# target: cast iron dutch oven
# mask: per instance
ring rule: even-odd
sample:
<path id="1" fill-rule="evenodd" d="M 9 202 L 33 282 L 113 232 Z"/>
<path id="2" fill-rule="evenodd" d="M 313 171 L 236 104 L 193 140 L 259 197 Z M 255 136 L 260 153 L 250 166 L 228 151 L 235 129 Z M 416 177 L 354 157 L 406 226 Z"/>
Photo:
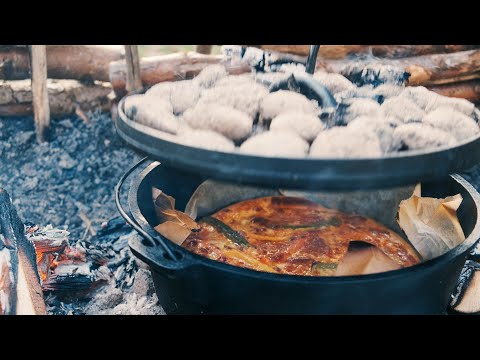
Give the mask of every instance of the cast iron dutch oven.
<path id="1" fill-rule="evenodd" d="M 380 158 L 295 158 L 277 158 L 213 151 L 179 144 L 170 135 L 138 123 L 127 117 L 124 110 L 124 104 L 127 98 L 123 98 L 118 105 L 118 117 L 115 121 L 117 132 L 130 146 L 169 166 L 203 174 L 219 180 L 248 184 L 276 187 L 287 189 L 335 190 L 379 189 L 411 184 L 418 181 L 426 181 L 439 180 L 453 173 L 464 171 L 475 165 L 480 157 L 480 135 L 472 137 L 452 146 L 444 146 L 432 149 L 413 150 L 390 154 L 386 154 Z M 326 88 L 311 77 L 296 74 L 295 85 L 300 93 L 329 107 L 337 107 L 334 98 Z M 313 74 L 320 45 L 312 45 L 306 65 L 307 73 Z M 283 80 L 271 85 L 270 92 L 281 89 L 291 89 L 289 80 Z"/>
<path id="2" fill-rule="evenodd" d="M 182 210 L 197 187 L 205 177 L 162 165 L 158 162 L 145 164 L 140 174 L 132 179 L 128 196 L 129 214 L 121 208 L 119 194 L 122 183 L 142 161 L 124 175 L 116 187 L 117 204 L 122 215 L 142 236 L 131 237 L 130 246 L 134 254 L 150 266 L 160 304 L 168 314 L 441 314 L 445 313 L 452 291 L 469 252 L 480 236 L 480 220 L 478 214 L 480 196 L 468 182 L 458 175 L 452 175 L 434 183 L 422 183 L 422 196 L 444 197 L 458 193 L 464 197 L 458 213 L 459 219 L 467 238 L 463 243 L 442 256 L 408 268 L 378 274 L 340 277 L 307 277 L 266 273 L 228 265 L 192 253 L 161 237 L 153 228 L 157 224 L 151 192 L 153 186 L 176 198 L 176 208 Z"/>

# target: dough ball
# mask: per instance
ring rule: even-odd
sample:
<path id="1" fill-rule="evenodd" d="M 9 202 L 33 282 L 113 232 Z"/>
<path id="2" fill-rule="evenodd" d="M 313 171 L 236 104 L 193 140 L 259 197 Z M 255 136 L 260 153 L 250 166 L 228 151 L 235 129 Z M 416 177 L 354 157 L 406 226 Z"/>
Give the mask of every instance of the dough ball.
<path id="1" fill-rule="evenodd" d="M 429 149 L 445 145 L 452 146 L 456 144 L 456 140 L 454 136 L 445 131 L 433 127 L 429 125 L 417 123 L 402 124 L 396 128 L 393 134 L 393 141 L 398 144 L 397 146 L 402 149 L 414 150 Z"/>
<path id="2" fill-rule="evenodd" d="M 294 132 L 283 130 L 274 130 L 272 131 L 265 132 L 250 138 L 243 143 L 240 147 L 240 153 L 269 157 L 303 157 L 308 153 L 309 145 L 307 142 Z"/>
<path id="3" fill-rule="evenodd" d="M 180 124 L 176 117 L 172 114 L 172 107 L 169 102 L 162 99 L 158 99 L 150 98 L 144 95 L 132 95 L 127 98 L 125 102 L 125 111 L 128 117 L 141 124 L 159 130 L 173 134 L 176 134 L 180 128 Z"/>
<path id="4" fill-rule="evenodd" d="M 146 107 L 153 106 L 162 112 L 166 112 L 173 113 L 173 109 L 171 105 L 168 101 L 162 99 L 156 100 L 150 99 L 144 95 L 138 94 L 129 96 L 125 99 L 124 108 L 126 116 L 131 119 L 135 119 L 136 113 L 137 115 L 139 107 Z"/>
<path id="5" fill-rule="evenodd" d="M 357 117 L 366 115 L 369 116 L 375 116 L 379 115 L 380 111 L 380 105 L 375 101 L 371 99 L 363 98 L 356 98 L 352 99 L 346 100 L 339 105 L 339 114 L 342 118 L 343 123 L 347 124 L 352 121 Z"/>
<path id="6" fill-rule="evenodd" d="M 438 94 L 430 91 L 426 88 L 422 86 L 415 87 L 406 87 L 399 96 L 407 98 L 411 100 L 418 106 L 423 110 L 425 110 L 430 102 L 434 101 Z"/>
<path id="7" fill-rule="evenodd" d="M 292 131 L 296 133 L 301 136 L 304 140 L 311 141 L 315 139 L 319 132 L 323 130 L 325 127 L 324 123 L 316 116 L 312 114 L 308 114 L 293 112 L 287 112 L 279 115 L 272 120 L 270 127 L 271 130 L 279 130 L 283 129 Z"/>
<path id="8" fill-rule="evenodd" d="M 333 95 L 340 92 L 344 91 L 355 90 L 356 86 L 346 78 L 340 74 L 323 72 L 316 72 L 313 77 L 325 86 Z"/>
<path id="9" fill-rule="evenodd" d="M 200 88 L 192 80 L 185 80 L 187 81 L 167 82 L 160 83 L 154 86 L 146 92 L 146 96 L 158 99 L 159 98 L 169 101 L 173 108 L 173 112 L 176 114 L 181 114 L 189 108 L 194 106 L 197 102 L 200 96 Z"/>
<path id="10" fill-rule="evenodd" d="M 474 112 L 475 108 L 474 104 L 465 99 L 445 97 L 440 95 L 421 86 L 416 87 L 407 87 L 400 96 L 404 96 L 414 101 L 417 105 L 428 113 L 442 107 L 449 107 L 466 115 L 471 117 Z"/>
<path id="11" fill-rule="evenodd" d="M 336 99 L 337 103 L 341 103 L 351 101 L 351 99 L 370 99 L 376 102 L 382 97 L 375 93 L 375 88 L 371 85 L 363 85 L 365 86 L 358 87 L 352 90 L 345 90 L 334 94 L 334 98 Z"/>
<path id="12" fill-rule="evenodd" d="M 226 77 L 228 73 L 224 65 L 218 64 L 210 65 L 206 67 L 194 78 L 193 82 L 199 86 L 203 88 L 210 88 L 214 86 L 219 80 Z"/>
<path id="13" fill-rule="evenodd" d="M 479 134 L 479 128 L 477 123 L 471 118 L 449 107 L 439 107 L 439 108 L 431 112 L 423 118 L 423 123 L 445 131 L 453 135 L 459 142 L 475 136 Z"/>
<path id="14" fill-rule="evenodd" d="M 398 96 L 399 95 L 404 91 L 405 87 L 391 84 L 382 84 L 373 90 L 373 93 L 378 96 L 381 97 L 382 102 L 383 102 L 387 99 Z"/>
<path id="15" fill-rule="evenodd" d="M 160 98 L 164 100 L 170 101 L 170 97 L 171 89 L 174 85 L 175 86 L 176 82 L 161 82 L 153 86 L 148 90 L 147 90 L 145 94 L 146 96 Z"/>
<path id="16" fill-rule="evenodd" d="M 246 114 L 229 106 L 226 106 L 214 104 L 207 104 L 199 103 L 193 108 L 189 109 L 184 113 L 182 118 L 191 128 L 196 129 L 210 130 L 215 131 L 233 140 L 241 140 L 246 138 L 252 131 L 253 119 Z"/>
<path id="17" fill-rule="evenodd" d="M 382 151 L 380 142 L 376 133 L 369 129 L 358 130 L 348 127 L 336 127 L 320 132 L 310 148 L 310 157 L 329 158 L 365 158 L 378 157 L 382 155 Z"/>
<path id="18" fill-rule="evenodd" d="M 401 96 L 397 96 L 385 100 L 381 106 L 381 110 L 384 115 L 388 117 L 395 117 L 405 123 L 420 122 L 425 115 L 425 111 L 423 110 L 411 100 L 407 98 Z"/>
<path id="19" fill-rule="evenodd" d="M 235 146 L 233 142 L 219 133 L 209 130 L 191 130 L 189 131 L 185 131 L 177 136 L 177 142 L 183 145 L 194 147 L 202 148 L 208 150 L 226 152 L 232 152 L 235 150 Z"/>
<path id="20" fill-rule="evenodd" d="M 253 74 L 248 73 L 247 74 L 235 75 L 229 75 L 218 80 L 215 85 L 216 87 L 229 86 L 233 86 L 233 87 L 241 85 L 250 84 L 250 85 L 257 84 L 254 79 L 252 75 Z"/>
<path id="21" fill-rule="evenodd" d="M 271 93 L 264 97 L 260 104 L 260 116 L 261 120 L 272 119 L 281 114 L 287 112 L 292 112 L 316 114 L 318 110 L 317 106 L 304 95 L 290 91 L 281 90 Z"/>
<path id="22" fill-rule="evenodd" d="M 392 117 L 388 118 L 381 116 L 360 116 L 348 124 L 348 128 L 357 131 L 361 131 L 368 130 L 372 131 L 377 134 L 379 139 L 382 151 L 385 153 L 391 152 L 399 150 L 398 144 L 394 143 L 393 139 L 393 135 L 394 129 L 399 125 L 403 123 L 396 118 Z"/>
<path id="23" fill-rule="evenodd" d="M 475 105 L 469 101 L 465 99 L 448 97 L 437 95 L 436 100 L 428 104 L 426 108 L 427 113 L 434 111 L 440 108 L 449 107 L 468 116 L 474 115 Z"/>
<path id="24" fill-rule="evenodd" d="M 203 104 L 215 104 L 234 107 L 234 108 L 247 114 L 254 120 L 258 113 L 261 100 L 268 95 L 268 90 L 263 86 L 252 81 L 234 80 L 236 81 L 224 82 L 222 85 L 203 91 L 199 102 Z"/>

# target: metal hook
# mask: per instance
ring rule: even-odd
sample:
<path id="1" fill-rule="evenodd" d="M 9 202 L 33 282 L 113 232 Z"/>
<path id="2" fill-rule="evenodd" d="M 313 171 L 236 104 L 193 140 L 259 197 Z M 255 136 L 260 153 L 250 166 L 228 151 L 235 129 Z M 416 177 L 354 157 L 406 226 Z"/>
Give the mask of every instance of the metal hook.
<path id="1" fill-rule="evenodd" d="M 311 45 L 310 47 L 310 51 L 306 64 L 306 72 L 313 75 L 314 73 L 317 59 L 318 53 L 320 49 L 320 45 Z"/>

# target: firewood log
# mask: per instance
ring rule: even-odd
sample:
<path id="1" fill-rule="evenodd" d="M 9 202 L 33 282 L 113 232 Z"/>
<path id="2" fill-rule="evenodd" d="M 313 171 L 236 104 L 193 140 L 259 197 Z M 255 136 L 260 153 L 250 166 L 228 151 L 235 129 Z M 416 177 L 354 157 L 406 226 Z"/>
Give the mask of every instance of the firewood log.
<path id="1" fill-rule="evenodd" d="M 382 64 L 392 65 L 403 69 L 411 74 L 407 85 L 432 85 L 438 83 L 446 83 L 457 82 L 459 78 L 480 78 L 480 50 L 470 50 L 445 54 L 439 54 L 427 55 L 397 59 L 384 59 L 380 60 Z M 317 64 L 317 69 L 323 69 L 328 71 L 342 74 L 348 78 L 352 70 L 356 71 L 361 68 L 372 62 L 372 58 L 367 60 L 358 60 L 353 62 L 352 60 L 320 60 Z"/>
<path id="2" fill-rule="evenodd" d="M 34 245 L 25 237 L 24 230 L 24 226 L 17 213 L 7 192 L 0 188 L 0 250 L 0 293 L 0 315 L 46 315 L 46 309 L 41 288 L 36 261 L 36 254 Z"/>
<path id="3" fill-rule="evenodd" d="M 51 115 L 55 117 L 74 114 L 79 107 L 83 111 L 94 110 L 99 109 L 105 111 L 109 111 L 110 101 L 109 96 L 111 93 L 111 88 L 108 83 L 96 83 L 92 85 L 85 85 L 76 80 L 56 80 L 48 79 L 47 84 Z M 30 80 L 20 80 L 16 81 L 0 81 L 0 116 L 23 116 L 33 114 L 32 93 L 30 84 Z"/>
<path id="4" fill-rule="evenodd" d="M 474 103 L 480 102 L 480 79 L 472 80 L 441 85 L 429 86 L 428 88 L 433 91 L 439 94 L 450 97 L 463 98 L 470 101 Z"/>
<path id="5" fill-rule="evenodd" d="M 173 54 L 142 58 L 140 62 L 140 71 L 142 83 L 145 87 L 152 86 L 160 82 L 169 81 L 176 81 L 180 80 L 191 79 L 207 66 L 213 64 L 224 63 L 228 71 L 232 74 L 239 74 L 251 71 L 249 66 L 244 63 L 231 63 L 225 60 L 224 55 L 206 55 L 193 52 L 187 53 L 173 53 Z M 125 61 L 115 61 L 110 64 L 110 81 L 117 97 L 123 97 L 126 93 L 126 66 Z"/>
<path id="6" fill-rule="evenodd" d="M 124 58 L 124 51 L 122 46 L 94 45 L 47 45 L 47 55 L 48 77 L 55 79 L 68 79 L 109 81 L 108 67 L 110 62 L 122 59 Z M 11 80 L 18 80 L 30 78 L 31 73 L 28 50 L 27 46 L 10 46 L 0 45 L 0 79 Z"/>
<path id="7" fill-rule="evenodd" d="M 374 56 L 389 58 L 399 58 L 424 55 L 428 54 L 445 53 L 449 53 L 474 49 L 480 47 L 480 45 L 322 45 L 320 50 L 319 57 L 323 59 L 342 59 L 349 56 L 371 53 Z M 310 45 L 252 45 L 263 49 L 276 52 L 281 52 L 304 56 L 309 54 Z M 253 46 L 251 45 L 243 45 L 246 46 Z"/>

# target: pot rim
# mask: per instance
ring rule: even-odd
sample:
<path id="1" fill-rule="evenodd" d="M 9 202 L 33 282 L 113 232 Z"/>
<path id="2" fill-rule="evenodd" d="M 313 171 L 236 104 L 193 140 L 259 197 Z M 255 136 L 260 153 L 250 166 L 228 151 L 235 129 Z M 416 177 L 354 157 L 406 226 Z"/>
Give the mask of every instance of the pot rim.
<path id="1" fill-rule="evenodd" d="M 286 189 L 339 190 L 374 189 L 405 185 L 420 180 L 428 181 L 434 178 L 439 179 L 449 174 L 465 170 L 477 164 L 477 159 L 480 155 L 480 134 L 463 140 L 453 146 L 442 146 L 431 149 L 413 150 L 395 153 L 385 154 L 381 157 L 341 158 L 334 157 L 322 158 L 269 157 L 233 152 L 214 151 L 201 148 L 183 145 L 174 141 L 175 135 L 160 131 L 138 123 L 128 118 L 123 109 L 127 96 L 118 103 L 118 116 L 114 122 L 119 136 L 130 146 L 154 159 L 177 168 L 194 171 L 223 180 L 244 183 L 278 186 Z"/>
<path id="2" fill-rule="evenodd" d="M 167 239 L 156 232 L 143 215 L 138 204 L 138 192 L 141 185 L 147 176 L 159 166 L 161 166 L 160 162 L 154 161 L 143 169 L 132 181 L 128 194 L 128 202 L 132 215 L 141 228 L 149 233 L 161 238 L 166 241 L 173 251 L 179 252 L 182 256 L 180 263 L 185 261 L 187 263 L 185 267 L 196 266 L 203 266 L 235 274 L 236 275 L 275 281 L 279 282 L 314 283 L 324 283 L 335 284 L 356 282 L 363 281 L 382 281 L 388 279 L 393 279 L 419 271 L 428 267 L 438 266 L 439 264 L 446 263 L 470 250 L 480 238 L 480 215 L 478 211 L 480 208 L 480 195 L 472 185 L 459 174 L 448 175 L 454 180 L 464 187 L 473 199 L 477 212 L 477 217 L 475 225 L 472 231 L 465 241 L 441 256 L 420 263 L 409 267 L 379 273 L 362 275 L 338 276 L 308 276 L 270 273 L 240 267 L 219 262 L 191 252 Z M 154 268 L 159 266 L 154 259 L 148 259 L 152 264 Z"/>
<path id="3" fill-rule="evenodd" d="M 368 161 L 389 160 L 403 158 L 413 158 L 418 156 L 435 154 L 450 150 L 474 143 L 480 140 L 480 133 L 460 141 L 453 146 L 449 145 L 443 145 L 433 148 L 413 150 L 383 154 L 381 158 L 369 156 L 352 158 L 330 157 L 323 157 L 319 158 L 311 157 L 300 158 L 292 157 L 275 157 L 252 155 L 243 153 L 208 150 L 203 148 L 180 144 L 172 141 L 172 139 L 175 135 L 144 125 L 128 118 L 124 110 L 124 105 L 127 97 L 139 94 L 132 94 L 121 99 L 118 105 L 119 115 L 120 120 L 129 127 L 143 134 L 158 138 L 158 140 L 164 141 L 183 149 L 188 148 L 192 150 L 203 152 L 206 154 L 220 153 L 225 154 L 229 154 L 243 158 L 248 158 L 254 160 L 259 158 L 267 160 L 278 160 L 284 162 L 288 161 L 310 163 L 333 161 L 341 163 L 350 163 L 364 161 Z"/>

